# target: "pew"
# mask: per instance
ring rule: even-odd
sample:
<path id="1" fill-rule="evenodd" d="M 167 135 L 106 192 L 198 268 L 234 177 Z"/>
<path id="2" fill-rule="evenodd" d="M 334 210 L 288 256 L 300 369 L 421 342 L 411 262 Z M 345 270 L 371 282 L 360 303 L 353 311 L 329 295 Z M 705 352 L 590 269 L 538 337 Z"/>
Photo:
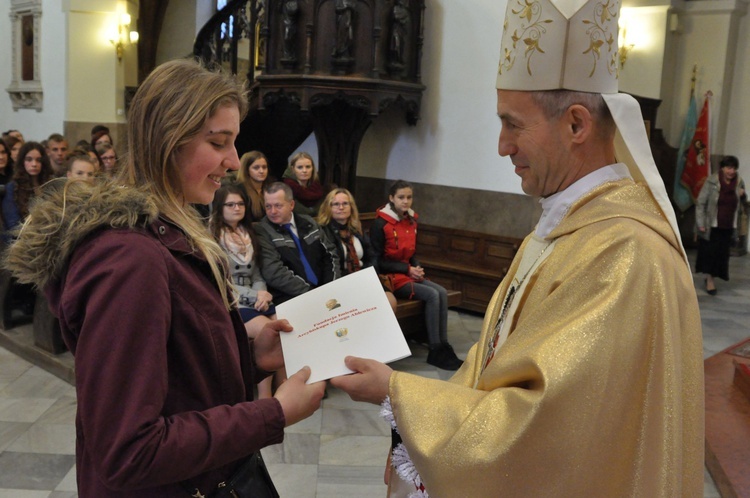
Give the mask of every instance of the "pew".
<path id="1" fill-rule="evenodd" d="M 18 325 L 31 322 L 33 317 L 30 308 L 32 303 L 25 298 L 30 296 L 27 286 L 23 286 L 16 281 L 6 269 L 0 269 L 0 329 L 4 330 L 8 330 Z"/>
<path id="2" fill-rule="evenodd" d="M 460 303 L 454 298 L 454 304 L 448 305 L 483 314 L 497 287 L 504 277 L 523 239 L 513 238 L 465 230 L 435 226 L 419 223 L 417 235 L 417 256 L 429 279 L 441 285 L 450 291 L 460 292 Z M 375 213 L 360 213 L 363 228 L 366 232 L 375 218 Z"/>

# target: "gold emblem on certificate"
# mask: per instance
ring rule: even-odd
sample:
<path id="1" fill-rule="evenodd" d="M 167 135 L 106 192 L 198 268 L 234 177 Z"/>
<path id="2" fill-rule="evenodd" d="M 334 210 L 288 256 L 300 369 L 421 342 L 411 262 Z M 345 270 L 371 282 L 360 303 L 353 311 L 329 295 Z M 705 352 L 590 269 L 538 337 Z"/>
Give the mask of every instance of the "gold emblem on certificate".
<path id="1" fill-rule="evenodd" d="M 326 302 L 326 306 L 329 311 L 341 307 L 341 304 L 335 299 L 330 299 Z"/>
<path id="2" fill-rule="evenodd" d="M 348 329 L 343 327 L 338 329 L 335 332 L 336 336 L 343 340 L 348 340 L 344 338 L 348 333 Z"/>

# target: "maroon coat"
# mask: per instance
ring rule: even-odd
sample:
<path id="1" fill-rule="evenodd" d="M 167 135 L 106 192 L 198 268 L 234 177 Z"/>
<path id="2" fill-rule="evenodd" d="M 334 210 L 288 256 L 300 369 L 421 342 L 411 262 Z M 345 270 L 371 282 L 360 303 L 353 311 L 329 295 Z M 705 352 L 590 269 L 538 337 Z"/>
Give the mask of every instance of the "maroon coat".
<path id="1" fill-rule="evenodd" d="M 301 186 L 297 180 L 290 178 L 285 178 L 283 181 L 292 189 L 294 200 L 309 208 L 316 207 L 326 194 L 325 190 L 320 182 L 316 180 L 310 181 L 308 186 Z"/>
<path id="2" fill-rule="evenodd" d="M 82 238 L 61 276 L 45 289 L 51 308 L 59 318 L 64 339 L 74 356 L 78 400 L 76 461 L 80 497 L 187 497 L 186 486 L 198 487 L 205 495 L 229 476 L 243 458 L 260 448 L 283 441 L 285 418 L 276 398 L 251 402 L 252 384 L 267 374 L 255 370 L 243 325 L 237 312 L 227 313 L 205 258 L 192 251 L 182 231 L 160 217 L 146 228 L 102 229 Z"/>

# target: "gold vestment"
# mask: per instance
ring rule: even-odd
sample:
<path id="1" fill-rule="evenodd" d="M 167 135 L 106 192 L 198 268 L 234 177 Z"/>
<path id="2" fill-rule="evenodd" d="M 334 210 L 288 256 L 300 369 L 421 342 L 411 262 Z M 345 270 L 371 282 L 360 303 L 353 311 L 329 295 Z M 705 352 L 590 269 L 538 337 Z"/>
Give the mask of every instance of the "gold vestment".
<path id="1" fill-rule="evenodd" d="M 665 497 L 703 496 L 703 373 L 701 323 L 692 277 L 674 233 L 647 189 L 627 179 L 601 185 L 577 200 L 548 238 L 556 240 L 555 246 L 528 280 L 514 316 L 510 335 L 484 371 L 480 369 L 510 283 L 529 240 L 522 245 L 508 273 L 487 308 L 480 341 L 472 347 L 463 366 L 448 383 L 396 371 L 390 381 L 390 396 L 399 432 L 431 497 L 615 497 L 620 496 Z"/>

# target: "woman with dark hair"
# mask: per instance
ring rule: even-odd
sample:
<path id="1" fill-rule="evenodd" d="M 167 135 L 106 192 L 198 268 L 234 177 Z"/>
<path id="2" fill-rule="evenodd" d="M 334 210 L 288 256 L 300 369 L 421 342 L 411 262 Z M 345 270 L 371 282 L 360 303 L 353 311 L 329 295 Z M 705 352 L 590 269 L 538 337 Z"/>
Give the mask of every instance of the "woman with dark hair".
<path id="1" fill-rule="evenodd" d="M 273 297 L 268 291 L 260 271 L 260 251 L 247 211 L 248 199 L 240 185 L 230 184 L 222 187 L 218 190 L 214 199 L 209 225 L 211 232 L 227 254 L 231 276 L 236 289 L 237 305 L 249 339 L 254 339 L 270 321 L 276 319 L 275 308 L 272 302 Z M 268 377 L 258 384 L 258 397 L 262 399 L 272 397 L 274 377 Z M 285 378 L 285 373 L 282 368 L 276 375 L 277 387 Z"/>
<path id="2" fill-rule="evenodd" d="M 368 238 L 363 232 L 356 203 L 351 193 L 346 188 L 337 188 L 328 193 L 321 205 L 317 221 L 330 240 L 335 244 L 339 257 L 342 277 L 349 274 L 374 265 L 376 257 Z M 386 296 L 395 313 L 397 301 L 392 292 L 386 290 Z"/>
<path id="3" fill-rule="evenodd" d="M 113 141 L 111 137 L 109 129 L 104 127 L 92 133 L 90 145 L 95 148 L 98 146 L 106 143 L 107 144 L 113 145 Z"/>
<path id="4" fill-rule="evenodd" d="M 249 337 L 254 338 L 268 321 L 275 319 L 275 308 L 272 302 L 272 296 L 266 289 L 266 285 L 260 272 L 260 253 L 247 211 L 247 198 L 242 188 L 238 185 L 225 185 L 218 190 L 214 200 L 209 226 L 214 237 L 227 254 L 233 283 L 237 289 L 238 307 Z"/>
<path id="5" fill-rule="evenodd" d="M 714 278 L 720 278 L 728 282 L 728 275 L 731 240 L 737 225 L 738 214 L 742 209 L 746 197 L 744 180 L 738 175 L 739 161 L 735 156 L 726 156 L 720 161 L 720 170 L 706 180 L 699 194 L 696 205 L 696 224 L 698 229 L 699 243 L 696 264 L 696 272 L 706 274 L 705 281 L 706 290 L 709 295 L 716 295 L 717 291 Z"/>
<path id="6" fill-rule="evenodd" d="M 4 140 L 6 144 L 10 151 L 10 155 L 11 159 L 14 163 L 17 161 L 18 154 L 21 148 L 25 142 L 21 139 L 15 136 L 9 135 Z"/>
<path id="7" fill-rule="evenodd" d="M 313 217 L 317 215 L 319 206 L 326 193 L 319 180 L 317 171 L 312 157 L 309 153 L 303 152 L 299 152 L 290 158 L 290 163 L 283 176 L 283 180 L 292 190 L 295 202 L 294 213 L 299 214 L 304 214 Z"/>
<path id="8" fill-rule="evenodd" d="M 3 199 L 2 208 L 5 226 L 8 231 L 12 230 L 24 220 L 29 212 L 29 205 L 32 198 L 36 196 L 41 186 L 54 177 L 53 171 L 45 149 L 42 145 L 36 142 L 26 142 L 21 148 L 18 154 L 18 160 L 15 164 L 12 180 L 6 187 L 6 194 Z"/>
<path id="9" fill-rule="evenodd" d="M 268 162 L 266 157 L 261 151 L 251 151 L 244 154 L 241 159 L 241 166 L 237 174 L 237 181 L 245 189 L 249 202 L 248 211 L 254 221 L 259 221 L 265 214 L 263 192 L 263 188 L 273 182 L 269 179 L 268 170 Z"/>
<path id="10" fill-rule="evenodd" d="M 194 61 L 174 60 L 157 67 L 138 88 L 128 114 L 128 146 L 121 169 L 113 180 L 92 183 L 62 180 L 49 183 L 36 203 L 19 238 L 9 250 L 5 266 L 21 280 L 43 288 L 51 309 L 59 319 L 62 336 L 74 356 L 78 410 L 76 420 L 76 465 L 78 492 L 83 497 L 278 496 L 260 456 L 260 449 L 283 441 L 285 427 L 310 416 L 320 405 L 325 383 L 306 384 L 311 371 L 304 367 L 280 387 L 271 399 L 253 400 L 254 385 L 283 366 L 279 334 L 292 329 L 286 321 L 269 322 L 251 342 L 238 312 L 225 251 L 212 237 L 193 205 L 211 203 L 227 171 L 240 167 L 234 143 L 247 107 L 245 88 L 230 74 L 209 71 Z M 235 482 L 258 487 L 237 492 Z"/>
<path id="11" fill-rule="evenodd" d="M 6 144 L 4 140 L 0 140 L 0 185 L 6 185 L 11 180 L 13 172 L 13 161 L 11 158 L 11 152 L 10 147 Z"/>
<path id="12" fill-rule="evenodd" d="M 402 180 L 397 180 L 389 189 L 389 203 L 377 211 L 377 216 L 370 227 L 370 239 L 377 258 L 376 263 L 377 272 L 386 276 L 397 298 L 423 300 L 425 304 L 425 319 L 430 349 L 427 360 L 429 364 L 448 370 L 457 370 L 463 363 L 457 356 L 448 341 L 447 328 L 447 291 L 441 286 L 426 279 L 424 270 L 415 257 L 416 247 L 417 221 L 418 216 L 412 209 L 413 189 L 410 184 Z"/>

